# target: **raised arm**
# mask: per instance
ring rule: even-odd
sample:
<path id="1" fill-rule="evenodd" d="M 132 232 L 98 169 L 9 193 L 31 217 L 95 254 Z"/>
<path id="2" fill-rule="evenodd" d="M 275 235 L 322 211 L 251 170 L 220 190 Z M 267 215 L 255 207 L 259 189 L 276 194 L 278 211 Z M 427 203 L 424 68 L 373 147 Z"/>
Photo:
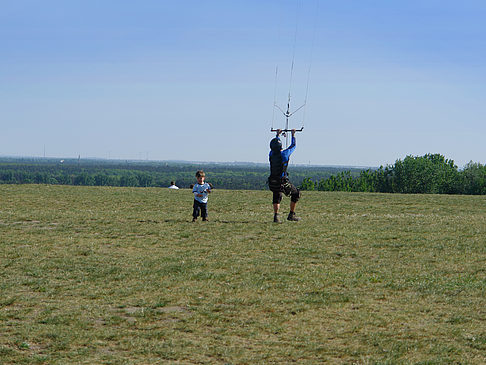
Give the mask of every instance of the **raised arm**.
<path id="1" fill-rule="evenodd" d="M 281 152 L 285 155 L 286 159 L 287 158 L 293 153 L 296 147 L 296 141 L 295 134 L 296 130 L 294 129 L 290 132 L 292 132 L 291 144 L 288 148 Z"/>
<path id="2" fill-rule="evenodd" d="M 291 132 L 291 145 L 287 148 L 293 152 L 293 150 L 295 150 L 296 144 L 296 139 L 295 137 L 296 129 L 292 129 Z"/>

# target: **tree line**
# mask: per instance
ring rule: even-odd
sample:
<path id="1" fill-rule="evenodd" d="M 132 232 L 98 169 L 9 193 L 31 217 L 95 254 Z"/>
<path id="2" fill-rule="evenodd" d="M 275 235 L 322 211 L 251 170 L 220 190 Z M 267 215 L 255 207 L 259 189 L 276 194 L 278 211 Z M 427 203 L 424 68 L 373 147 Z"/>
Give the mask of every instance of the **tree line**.
<path id="1" fill-rule="evenodd" d="M 95 160 L 82 160 L 74 159 L 68 160 L 38 159 L 0 158 L 0 184 L 42 184 L 65 185 L 100 186 L 145 187 L 168 187 L 173 180 L 180 188 L 188 188 L 195 183 L 195 172 L 202 168 L 206 173 L 207 181 L 212 183 L 215 188 L 229 189 L 259 190 L 268 188 L 266 183 L 269 172 L 268 164 L 235 163 L 231 164 L 172 162 L 162 162 Z M 341 167 L 301 166 L 292 166 L 292 181 L 299 186 L 305 178 L 311 178 L 315 180 L 323 179 L 345 170 Z M 353 169 L 352 173 L 357 176 L 359 169 Z"/>
<path id="2" fill-rule="evenodd" d="M 374 170 L 369 169 L 361 171 L 358 176 L 353 176 L 347 171 L 342 172 L 324 179 L 316 180 L 309 178 L 304 179 L 301 185 L 302 190 L 338 191 L 361 192 L 406 193 L 453 194 L 486 195 L 486 166 L 479 163 L 470 162 L 461 170 L 450 160 L 439 154 L 427 154 L 423 156 L 407 156 L 403 160 L 399 159 L 392 165 L 382 166 L 378 169 Z"/>
<path id="3" fill-rule="evenodd" d="M 123 162 L 107 160 L 85 160 L 75 159 L 62 161 L 46 159 L 22 159 L 0 158 L 0 184 L 38 184 L 139 187 L 168 187 L 173 180 L 179 187 L 188 188 L 195 182 L 194 173 L 200 169 L 206 170 L 207 180 L 217 188 L 226 189 L 260 190 L 268 188 L 267 183 L 269 169 L 267 164 L 204 164 L 181 162 L 155 162 L 129 161 Z M 461 170 L 450 160 L 439 154 L 427 154 L 423 156 L 406 156 L 403 160 L 399 159 L 394 164 L 376 169 L 365 169 L 338 167 L 308 166 L 293 166 L 289 168 L 291 181 L 303 190 L 366 192 L 401 193 L 459 194 L 486 195 L 486 166 L 479 163 L 470 162 Z"/>

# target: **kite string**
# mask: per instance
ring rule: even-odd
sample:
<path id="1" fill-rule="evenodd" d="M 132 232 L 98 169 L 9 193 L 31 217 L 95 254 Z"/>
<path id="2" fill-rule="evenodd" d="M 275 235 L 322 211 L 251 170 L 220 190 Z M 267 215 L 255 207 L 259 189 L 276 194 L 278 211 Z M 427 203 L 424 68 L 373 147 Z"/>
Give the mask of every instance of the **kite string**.
<path id="1" fill-rule="evenodd" d="M 299 21 L 300 17 L 300 13 L 301 1 L 298 1 L 296 13 L 296 19 L 294 37 L 292 55 L 292 59 L 290 73 L 289 89 L 288 96 L 288 102 L 290 103 L 292 85 L 293 77 L 294 66 L 295 62 L 295 58 L 297 39 Z"/>
<path id="2" fill-rule="evenodd" d="M 274 94 L 274 104 L 272 110 L 272 129 L 274 129 L 275 112 L 275 108 L 277 104 L 276 100 L 277 96 L 277 86 L 278 68 L 278 64 L 276 67 L 275 73 L 275 77 Z"/>
<path id="3" fill-rule="evenodd" d="M 307 72 L 307 77 L 304 104 L 295 111 L 291 113 L 290 110 L 290 104 L 292 91 L 294 67 L 295 67 L 295 60 L 297 44 L 297 38 L 299 31 L 299 26 L 302 4 L 302 0 L 298 0 L 296 7 L 296 17 L 292 53 L 292 58 L 289 79 L 289 87 L 287 105 L 287 113 L 280 108 L 277 103 L 277 94 L 278 72 L 278 62 L 277 64 L 275 74 L 274 97 L 274 102 L 272 116 L 272 129 L 274 129 L 275 121 L 275 108 L 278 108 L 287 119 L 287 124 L 288 124 L 288 118 L 298 110 L 303 108 L 302 128 L 304 127 L 306 114 L 306 106 L 308 98 L 311 72 L 314 54 L 315 42 L 317 25 L 317 21 L 319 10 L 319 0 L 316 0 L 316 10 L 314 14 L 314 20 L 311 44 L 309 66 Z M 290 128 L 286 124 L 286 129 Z M 280 35 L 280 27 L 279 29 L 279 37 Z"/>
<path id="4" fill-rule="evenodd" d="M 307 77 L 306 94 L 305 92 L 304 106 L 302 124 L 302 128 L 304 127 L 306 114 L 308 94 L 310 81 L 311 69 L 313 61 L 314 53 L 315 40 L 316 36 L 317 22 L 319 11 L 319 0 L 317 0 L 316 3 L 316 9 L 314 19 L 313 32 L 311 42 L 310 60 L 309 65 Z"/>
<path id="5" fill-rule="evenodd" d="M 302 5 L 301 1 L 298 1 L 297 3 L 295 27 L 293 44 L 292 51 L 292 59 L 290 73 L 289 87 L 288 96 L 287 109 L 286 120 L 286 124 L 285 128 L 288 129 L 290 128 L 288 121 L 289 121 L 290 106 L 293 75 L 295 61 L 296 47 L 297 41 L 298 29 L 300 18 L 300 12 Z M 286 147 L 290 146 L 289 145 L 289 136 L 290 135 L 286 134 Z"/>

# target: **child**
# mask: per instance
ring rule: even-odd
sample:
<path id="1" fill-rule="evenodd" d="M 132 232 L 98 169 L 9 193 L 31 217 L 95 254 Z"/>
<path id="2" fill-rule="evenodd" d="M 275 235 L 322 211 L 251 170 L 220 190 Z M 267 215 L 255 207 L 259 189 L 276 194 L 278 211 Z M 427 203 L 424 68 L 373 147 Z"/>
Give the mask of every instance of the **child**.
<path id="1" fill-rule="evenodd" d="M 197 183 L 193 187 L 194 198 L 193 211 L 193 218 L 192 222 L 195 222 L 201 210 L 202 221 L 208 221 L 208 215 L 207 206 L 208 196 L 211 191 L 212 187 L 210 183 L 205 183 L 205 175 L 204 171 L 200 170 L 196 172 Z"/>

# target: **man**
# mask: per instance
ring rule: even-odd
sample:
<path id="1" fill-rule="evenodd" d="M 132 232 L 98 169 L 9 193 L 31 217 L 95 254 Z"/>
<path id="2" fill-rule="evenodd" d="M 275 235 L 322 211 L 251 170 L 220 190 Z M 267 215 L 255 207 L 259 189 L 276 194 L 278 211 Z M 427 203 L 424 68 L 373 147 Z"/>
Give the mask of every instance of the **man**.
<path id="1" fill-rule="evenodd" d="M 176 189 L 176 190 L 180 188 L 176 186 L 174 181 L 171 181 L 171 183 L 169 187 L 167 188 L 172 189 Z"/>
<path id="2" fill-rule="evenodd" d="M 270 141 L 270 148 L 271 150 L 269 154 L 270 168 L 270 175 L 268 179 L 269 187 L 273 194 L 274 223 L 280 223 L 279 210 L 282 198 L 282 194 L 284 194 L 291 197 L 290 208 L 290 212 L 287 218 L 290 221 L 298 221 L 302 218 L 296 216 L 295 213 L 296 204 L 300 198 L 300 191 L 289 181 L 287 171 L 290 156 L 296 148 L 295 129 L 291 131 L 292 136 L 291 145 L 286 149 L 282 151 L 282 143 L 279 137 L 282 131 L 278 128 L 276 137 Z"/>

